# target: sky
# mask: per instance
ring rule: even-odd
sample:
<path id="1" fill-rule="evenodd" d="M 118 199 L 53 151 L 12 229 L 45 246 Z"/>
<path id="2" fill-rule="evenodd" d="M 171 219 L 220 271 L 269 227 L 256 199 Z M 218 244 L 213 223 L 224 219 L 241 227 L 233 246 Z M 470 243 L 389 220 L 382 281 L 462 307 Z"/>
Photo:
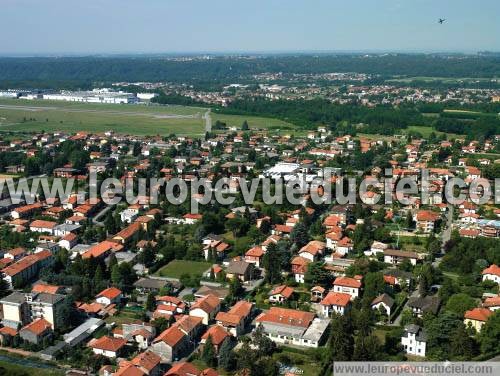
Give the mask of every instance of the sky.
<path id="1" fill-rule="evenodd" d="M 500 0 L 494 0 L 103 0 L 0 0 L 0 55 L 105 54 L 128 53 L 247 52 L 337 51 L 455 52 L 500 51 Z M 447 18 L 443 25 L 438 24 L 438 18 Z"/>

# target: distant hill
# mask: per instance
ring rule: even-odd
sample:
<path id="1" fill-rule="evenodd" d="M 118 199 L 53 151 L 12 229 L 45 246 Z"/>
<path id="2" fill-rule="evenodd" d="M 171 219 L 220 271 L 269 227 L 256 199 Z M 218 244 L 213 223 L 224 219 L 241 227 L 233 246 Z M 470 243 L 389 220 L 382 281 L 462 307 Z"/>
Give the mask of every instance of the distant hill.
<path id="1" fill-rule="evenodd" d="M 0 79 L 2 86 L 47 87 L 89 87 L 93 82 L 142 81 L 153 81 L 225 83 L 244 78 L 249 79 L 254 74 L 269 72 L 299 73 L 358 72 L 388 76 L 462 77 L 487 78 L 500 76 L 500 55 L 484 53 L 480 55 L 408 54 L 378 54 L 298 55 L 240 56 L 222 56 L 209 58 L 193 57 L 184 59 L 158 56 L 111 57 L 0 57 Z"/>

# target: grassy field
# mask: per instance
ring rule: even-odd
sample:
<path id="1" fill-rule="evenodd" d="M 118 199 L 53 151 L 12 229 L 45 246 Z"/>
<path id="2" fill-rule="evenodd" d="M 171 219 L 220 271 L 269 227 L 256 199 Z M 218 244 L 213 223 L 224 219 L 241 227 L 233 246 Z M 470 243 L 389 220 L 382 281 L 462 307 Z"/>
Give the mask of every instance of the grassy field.
<path id="1" fill-rule="evenodd" d="M 247 120 L 250 128 L 261 128 L 279 130 L 285 133 L 292 131 L 296 128 L 293 124 L 277 119 L 261 117 L 257 117 L 242 115 L 229 115 L 216 113 L 212 113 L 212 119 L 213 123 L 218 120 L 227 124 L 227 126 L 241 128 L 242 123 Z"/>
<path id="2" fill-rule="evenodd" d="M 207 109 L 199 107 L 173 106 L 158 106 L 94 104 L 46 101 L 42 100 L 32 101 L 24 100 L 2 99 L 0 103 L 0 131 L 38 132 L 43 130 L 51 132 L 56 131 L 75 132 L 79 131 L 96 132 L 102 132 L 110 130 L 123 134 L 144 135 L 167 135 L 173 133 L 180 135 L 199 136 L 203 135 L 205 131 L 205 121 L 203 117 Z M 231 126 L 241 127 L 242 122 L 246 119 L 252 128 L 293 129 L 294 126 L 283 121 L 261 117 L 232 115 L 212 114 L 212 122 L 220 120 Z"/>
<path id="3" fill-rule="evenodd" d="M 424 138 L 428 138 L 433 131 L 436 135 L 440 135 L 442 134 L 446 132 L 444 132 L 438 131 L 431 127 L 427 126 L 418 126 L 414 125 L 416 126 L 410 126 L 406 129 L 406 133 L 412 131 L 420 133 Z M 455 138 L 465 138 L 465 136 L 463 135 L 456 134 L 450 133 L 446 133 L 447 135 L 447 139 L 449 140 Z"/>
<path id="4" fill-rule="evenodd" d="M 440 81 L 444 83 L 473 82 L 488 82 L 492 79 L 488 78 L 482 78 L 460 77 L 457 78 L 453 77 L 439 77 L 417 76 L 412 77 L 397 77 L 387 80 L 387 82 L 395 82 L 408 83 L 413 81 L 432 82 Z"/>
<path id="5" fill-rule="evenodd" d="M 125 308 L 118 313 L 118 314 L 114 316 L 110 316 L 105 319 L 105 322 L 109 324 L 114 323 L 119 326 L 119 325 L 126 324 L 139 320 L 141 320 L 142 316 L 142 311 L 138 310 L 136 311 Z"/>
<path id="6" fill-rule="evenodd" d="M 183 274 L 189 274 L 192 276 L 197 275 L 201 275 L 210 268 L 211 264 L 206 262 L 201 262 L 178 260 L 173 260 L 168 264 L 157 271 L 155 275 L 163 277 L 175 278 L 179 279 Z"/>
<path id="7" fill-rule="evenodd" d="M 172 133 L 188 135 L 202 135 L 204 131 L 204 121 L 202 117 L 206 110 L 202 108 L 175 106 L 152 106 L 91 104 L 60 102 L 42 101 L 0 100 L 0 131 L 58 131 L 75 132 L 79 131 L 102 132 L 109 130 L 124 134 L 151 135 L 166 135 Z"/>

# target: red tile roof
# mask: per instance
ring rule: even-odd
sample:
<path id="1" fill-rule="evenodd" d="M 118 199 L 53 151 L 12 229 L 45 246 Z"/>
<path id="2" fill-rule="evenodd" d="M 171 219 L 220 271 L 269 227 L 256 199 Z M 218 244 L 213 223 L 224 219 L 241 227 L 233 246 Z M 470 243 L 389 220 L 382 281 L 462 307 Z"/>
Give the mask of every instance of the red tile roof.
<path id="1" fill-rule="evenodd" d="M 2 272 L 7 275 L 12 276 L 16 275 L 21 272 L 35 264 L 48 258 L 52 256 L 51 252 L 47 250 L 43 250 L 43 251 L 27 256 L 21 259 L 15 263 L 3 269 Z"/>
<path id="2" fill-rule="evenodd" d="M 285 298 L 289 298 L 294 292 L 294 289 L 288 286 L 284 285 L 282 285 L 275 287 L 269 294 L 270 296 L 275 295 L 279 295 L 277 294 L 284 296 Z"/>
<path id="3" fill-rule="evenodd" d="M 160 356 L 151 351 L 146 351 L 144 352 L 139 354 L 134 358 L 131 361 L 131 363 L 142 368 L 143 368 L 148 371 L 148 373 L 152 370 L 159 364 L 161 360 Z"/>
<path id="4" fill-rule="evenodd" d="M 474 308 L 474 309 L 466 311 L 464 315 L 465 319 L 486 322 L 488 319 L 493 313 L 493 312 L 486 308 Z"/>
<path id="5" fill-rule="evenodd" d="M 115 299 L 122 293 L 121 290 L 118 289 L 114 287 L 110 287 L 100 292 L 97 296 L 98 297 L 105 297 L 111 300 Z"/>
<path id="6" fill-rule="evenodd" d="M 23 327 L 21 330 L 22 331 L 26 330 L 31 332 L 38 336 L 42 334 L 48 330 L 51 330 L 52 326 L 51 325 L 48 321 L 43 318 L 40 318 Z"/>
<path id="7" fill-rule="evenodd" d="M 255 246 L 247 251 L 245 254 L 245 256 L 252 257 L 262 257 L 264 254 L 264 250 L 259 246 Z"/>
<path id="8" fill-rule="evenodd" d="M 176 326 L 171 326 L 171 327 L 162 332 L 152 343 L 163 342 L 167 344 L 172 347 L 173 347 L 179 343 L 185 336 L 185 334 Z"/>
<path id="9" fill-rule="evenodd" d="M 334 285 L 349 287 L 354 288 L 360 288 L 361 286 L 361 282 L 353 278 L 347 277 L 339 277 L 337 278 L 336 278 L 333 284 Z"/>
<path id="10" fill-rule="evenodd" d="M 273 307 L 268 311 L 261 314 L 256 320 L 259 322 L 267 322 L 291 326 L 297 326 L 307 328 L 315 317 L 314 313 L 295 310 L 278 307 Z"/>
<path id="11" fill-rule="evenodd" d="M 482 273 L 483 275 L 488 274 L 499 276 L 500 276 L 500 267 L 494 264 L 492 264 L 487 268 L 482 271 Z"/>
<path id="12" fill-rule="evenodd" d="M 101 337 L 101 338 L 93 340 L 89 343 L 89 347 L 90 347 L 107 351 L 116 352 L 126 345 L 127 341 L 125 339 L 121 338 L 116 338 L 105 336 Z"/>
<path id="13" fill-rule="evenodd" d="M 211 337 L 212 343 L 216 346 L 220 346 L 226 338 L 230 336 L 230 335 L 222 326 L 218 325 L 213 325 L 208 329 L 202 337 L 202 339 L 208 339 L 209 335 Z"/>
<path id="14" fill-rule="evenodd" d="M 333 305 L 345 307 L 346 306 L 350 303 L 351 296 L 350 294 L 334 292 L 329 292 L 325 298 L 319 303 L 322 305 L 326 305 L 328 306 Z"/>
<path id="15" fill-rule="evenodd" d="M 42 228 L 51 229 L 57 226 L 57 222 L 48 221 L 42 220 L 33 220 L 35 221 L 31 222 L 30 227 L 38 228 Z"/>
<path id="16" fill-rule="evenodd" d="M 198 308 L 208 313 L 212 312 L 218 308 L 220 304 L 219 298 L 213 295 L 209 294 L 204 297 L 199 299 L 193 304 L 192 305 L 190 310 L 194 310 L 194 309 Z"/>
<path id="17" fill-rule="evenodd" d="M 40 283 L 39 284 L 35 284 L 32 288 L 32 292 L 39 293 L 57 294 L 60 288 L 60 286 L 48 285 L 49 284 Z"/>
<path id="18" fill-rule="evenodd" d="M 497 297 L 492 297 L 486 298 L 483 304 L 483 307 L 500 307 L 500 296 L 495 296 Z"/>
<path id="19" fill-rule="evenodd" d="M 117 252 L 123 249 L 123 245 L 110 241 L 106 240 L 104 241 L 99 243 L 89 248 L 82 256 L 82 258 L 86 259 L 91 257 L 96 258 L 100 257 L 106 254 L 107 252 L 112 251 Z"/>

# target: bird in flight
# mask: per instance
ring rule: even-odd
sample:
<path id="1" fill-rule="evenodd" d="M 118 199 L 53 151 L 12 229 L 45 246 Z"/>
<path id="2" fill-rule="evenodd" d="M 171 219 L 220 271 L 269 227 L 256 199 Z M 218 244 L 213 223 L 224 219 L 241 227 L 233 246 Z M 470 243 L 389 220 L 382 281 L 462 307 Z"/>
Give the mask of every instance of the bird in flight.
<path id="1" fill-rule="evenodd" d="M 446 20 L 447 19 L 443 19 L 439 18 L 438 22 L 439 24 L 443 24 Z"/>

